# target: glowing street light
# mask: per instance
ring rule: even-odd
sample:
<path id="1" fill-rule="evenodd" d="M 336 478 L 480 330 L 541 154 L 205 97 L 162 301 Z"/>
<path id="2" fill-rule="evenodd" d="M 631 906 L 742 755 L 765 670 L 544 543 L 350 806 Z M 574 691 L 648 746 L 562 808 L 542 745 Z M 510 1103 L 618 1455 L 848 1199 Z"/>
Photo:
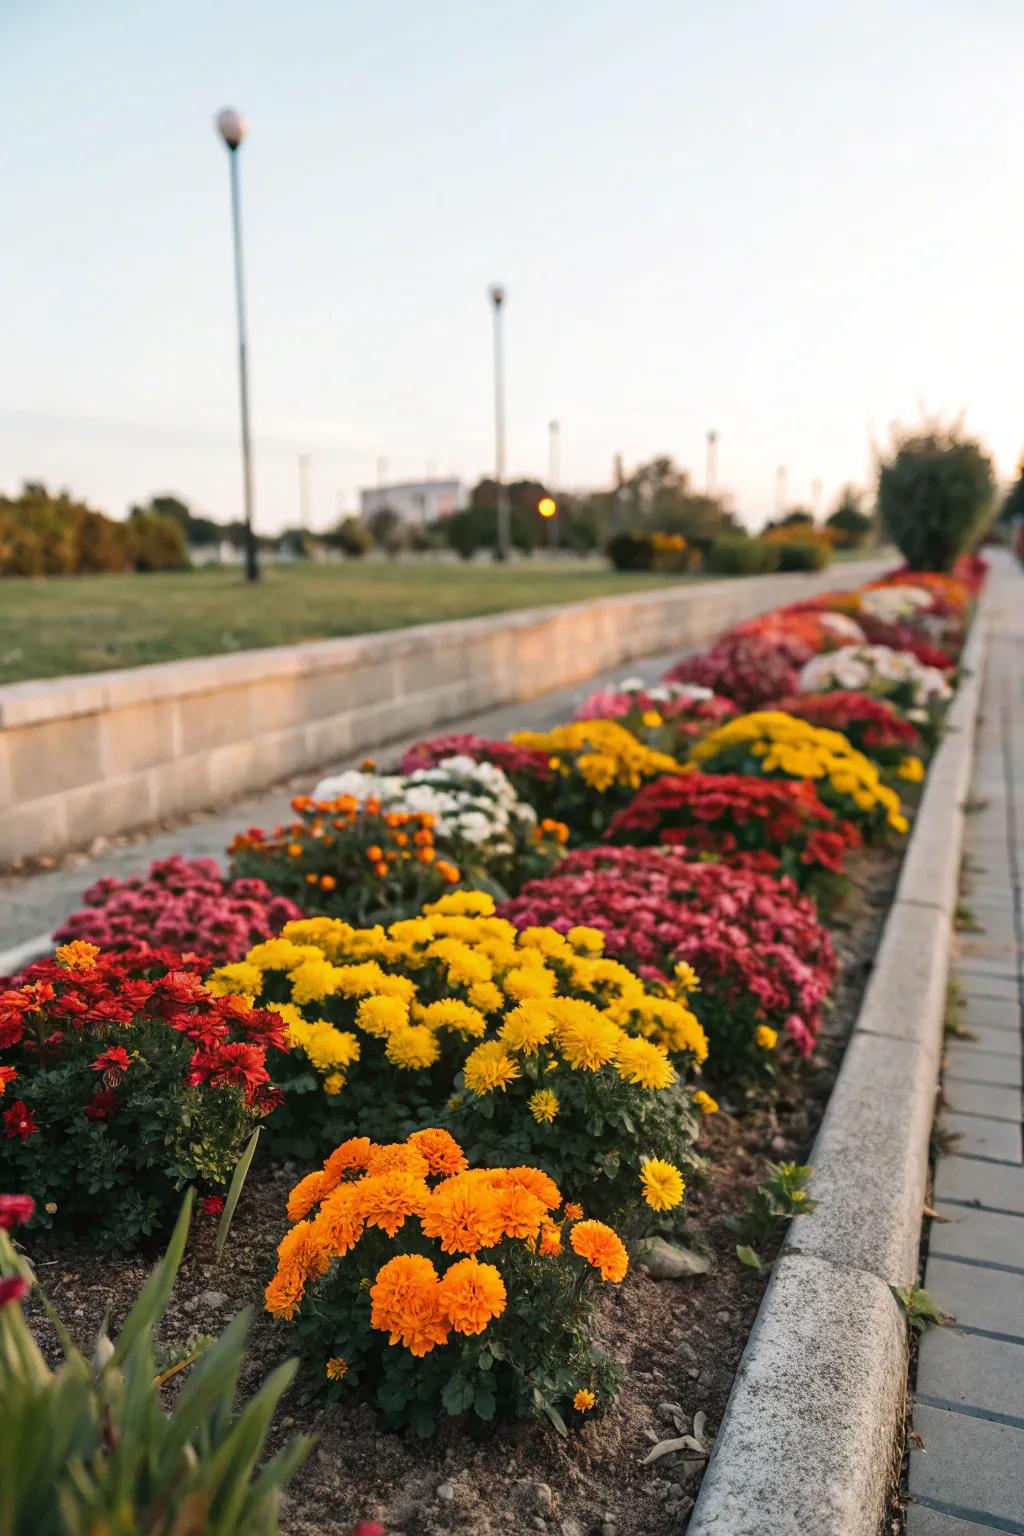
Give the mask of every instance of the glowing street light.
<path id="1" fill-rule="evenodd" d="M 540 516 L 545 519 L 550 519 L 556 516 L 557 510 L 557 503 L 552 497 L 547 496 L 540 499 L 538 503 L 537 510 Z"/>
<path id="2" fill-rule="evenodd" d="M 247 132 L 247 121 L 233 108 L 225 108 L 216 117 L 216 127 L 229 153 L 238 338 L 245 533 L 245 564 L 247 581 L 256 582 L 259 576 L 256 542 L 253 529 L 253 500 L 248 375 L 248 351 L 242 256 L 240 197 L 237 153 Z"/>

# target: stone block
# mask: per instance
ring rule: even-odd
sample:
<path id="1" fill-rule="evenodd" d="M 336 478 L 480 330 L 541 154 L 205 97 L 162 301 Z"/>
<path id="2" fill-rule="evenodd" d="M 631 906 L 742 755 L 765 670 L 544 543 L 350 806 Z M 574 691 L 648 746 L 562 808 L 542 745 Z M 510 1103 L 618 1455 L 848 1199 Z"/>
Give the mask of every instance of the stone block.
<path id="1" fill-rule="evenodd" d="M 152 767 L 180 755 L 180 733 L 176 701 L 170 700 L 106 712 L 98 716 L 101 738 L 101 752 L 104 779 L 114 778 Z"/>
<path id="2" fill-rule="evenodd" d="M 988 1268 L 937 1257 L 934 1253 L 929 1256 L 925 1274 L 925 1287 L 946 1312 L 952 1315 L 961 1326 L 1024 1340 L 1024 1274 Z"/>
<path id="3" fill-rule="evenodd" d="M 864 1270 L 893 1285 L 911 1284 L 917 1269 L 921 1207 L 926 1187 L 928 1144 L 935 1103 L 936 1064 L 924 1049 L 911 1041 L 857 1033 L 849 1044 L 809 1161 L 815 1167 L 810 1190 L 820 1203 L 811 1217 L 793 1222 L 787 1242 L 797 1251 L 837 1264 Z"/>
<path id="4" fill-rule="evenodd" d="M 964 1520 L 921 1504 L 911 1503 L 906 1512 L 906 1536 L 991 1536 L 992 1527 L 979 1525 L 971 1521 Z"/>
<path id="5" fill-rule="evenodd" d="M 689 1536 L 862 1536 L 876 1536 L 884 1512 L 894 1443 L 903 1405 L 907 1354 L 905 1324 L 888 1286 L 874 1276 L 792 1253 L 779 1259 L 746 1348 L 688 1530 Z"/>
<path id="6" fill-rule="evenodd" d="M 16 805 L 0 812 L 0 863 L 9 863 L 18 858 L 57 853 L 72 845 L 69 840 L 64 797 L 57 796 L 30 803 Z"/>
<path id="7" fill-rule="evenodd" d="M 1021 1097 L 1019 1089 L 1012 1087 L 1002 1087 L 963 1081 L 958 1078 L 948 1077 L 944 1082 L 944 1096 L 950 1110 L 954 1113 L 972 1115 L 1019 1125 L 1021 1118 Z"/>
<path id="8" fill-rule="evenodd" d="M 952 973 L 965 997 L 990 1002 L 994 1001 L 1020 1005 L 1020 986 L 1014 974 L 1003 974 L 993 970 L 980 970 L 976 963 L 964 964 L 954 961 Z"/>
<path id="9" fill-rule="evenodd" d="M 940 1118 L 943 1130 L 957 1139 L 950 1149 L 954 1153 L 981 1158 L 991 1158 L 1011 1163 L 1022 1162 L 1021 1130 L 1008 1122 L 943 1111 Z"/>
<path id="10" fill-rule="evenodd" d="M 22 731 L 13 731 L 6 737 L 10 793 L 15 803 L 26 804 L 53 795 L 58 795 L 81 786 L 101 782 L 105 772 L 99 715 L 86 715 L 39 724 Z"/>
<path id="11" fill-rule="evenodd" d="M 259 715 L 257 689 L 251 685 L 219 690 L 183 699 L 179 703 L 181 756 L 190 757 L 236 742 L 258 739 L 262 728 Z"/>
<path id="12" fill-rule="evenodd" d="M 934 1190 L 936 1200 L 980 1205 L 988 1210 L 1011 1212 L 1024 1218 L 1024 1166 L 1001 1165 L 958 1156 L 939 1157 L 935 1171 Z M 1024 1246 L 1020 1266 L 1024 1271 Z M 1024 1245 L 1024 1229 L 1021 1236 Z"/>
<path id="13" fill-rule="evenodd" d="M 914 1426 L 924 1443 L 924 1450 L 910 1443 L 908 1480 L 910 1495 L 954 1507 L 968 1517 L 979 1515 L 983 1525 L 1011 1531 L 1021 1520 L 1021 1469 L 1024 1464 L 1024 1430 L 948 1410 L 917 1405 L 914 1412 Z"/>
<path id="14" fill-rule="evenodd" d="M 70 847 L 85 847 L 97 836 L 119 836 L 153 820 L 157 814 L 152 799 L 149 775 L 145 770 L 71 790 L 63 797 L 63 807 Z"/>
<path id="15" fill-rule="evenodd" d="M 956 1206 L 937 1200 L 936 1209 L 946 1220 L 932 1227 L 929 1252 L 940 1258 L 952 1258 L 979 1264 L 1001 1265 L 1024 1272 L 1024 1218 L 1018 1215 Z"/>
<path id="16" fill-rule="evenodd" d="M 953 1100 L 949 1089 L 953 1078 L 976 1084 L 1021 1088 L 1024 1077 L 1022 1073 L 1022 1056 L 1019 1051 L 1002 1053 L 983 1049 L 976 1043 L 963 1043 L 947 1046 L 945 1053 L 945 1071 L 947 1083 L 947 1098 Z"/>
<path id="17" fill-rule="evenodd" d="M 930 1329 L 921 1339 L 915 1396 L 978 1411 L 986 1415 L 1019 1419 L 1024 1428 L 1024 1345 L 961 1332 L 950 1327 Z"/>

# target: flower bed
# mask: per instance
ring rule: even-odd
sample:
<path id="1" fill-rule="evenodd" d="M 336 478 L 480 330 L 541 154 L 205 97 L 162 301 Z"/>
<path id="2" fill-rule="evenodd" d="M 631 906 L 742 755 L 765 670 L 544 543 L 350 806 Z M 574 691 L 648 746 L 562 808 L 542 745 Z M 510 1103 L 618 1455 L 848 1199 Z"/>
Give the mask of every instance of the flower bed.
<path id="1" fill-rule="evenodd" d="M 724 637 L 706 652 L 685 658 L 664 674 L 663 682 L 704 686 L 732 700 L 742 709 L 755 709 L 797 689 L 801 669 L 815 654 L 815 648 L 799 637 L 780 630 L 768 643 L 761 634 L 736 632 Z"/>
<path id="2" fill-rule="evenodd" d="M 302 915 L 293 901 L 276 894 L 260 879 L 226 880 L 213 859 L 187 860 L 178 854 L 153 863 L 145 876 L 123 879 L 107 876 L 93 884 L 83 893 L 84 908 L 73 913 L 53 936 L 61 944 L 78 938 L 108 950 L 132 948 L 144 935 L 150 943 L 183 952 L 193 952 L 214 963 L 240 958 L 253 944 L 280 931 L 284 924 Z"/>
<path id="3" fill-rule="evenodd" d="M 718 1081 L 739 1080 L 774 1063 L 776 1046 L 787 1041 L 802 1055 L 809 1055 L 820 1030 L 823 1010 L 835 979 L 836 964 L 831 942 L 813 904 L 791 881 L 743 869 L 693 861 L 682 848 L 601 847 L 573 853 L 553 876 L 532 882 L 499 910 L 520 928 L 545 925 L 564 933 L 580 922 L 602 931 L 607 952 L 637 970 L 646 980 L 670 983 L 680 965 L 700 978 L 689 1002 L 709 1038 L 708 1074 Z"/>

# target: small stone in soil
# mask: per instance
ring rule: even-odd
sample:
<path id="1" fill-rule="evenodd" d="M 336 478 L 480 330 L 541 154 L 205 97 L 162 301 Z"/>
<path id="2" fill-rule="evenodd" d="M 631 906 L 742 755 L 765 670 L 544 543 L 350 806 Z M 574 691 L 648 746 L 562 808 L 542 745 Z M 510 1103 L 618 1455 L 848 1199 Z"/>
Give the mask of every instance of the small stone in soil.
<path id="1" fill-rule="evenodd" d="M 456 1491 L 453 1483 L 446 1481 L 438 1485 L 436 1492 L 437 1498 L 446 1502 L 450 1502 L 454 1500 Z"/>
<path id="2" fill-rule="evenodd" d="M 553 1497 L 551 1487 L 544 1482 L 524 1480 L 520 1484 L 520 1499 L 526 1509 L 538 1515 L 544 1515 L 551 1511 L 553 1504 Z"/>

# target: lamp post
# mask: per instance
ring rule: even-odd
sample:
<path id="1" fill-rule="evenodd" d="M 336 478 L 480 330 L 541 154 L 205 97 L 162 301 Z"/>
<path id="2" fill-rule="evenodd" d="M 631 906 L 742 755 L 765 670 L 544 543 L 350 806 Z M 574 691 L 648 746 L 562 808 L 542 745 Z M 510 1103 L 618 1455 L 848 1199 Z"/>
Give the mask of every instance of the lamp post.
<path id="1" fill-rule="evenodd" d="M 706 468 L 706 495 L 708 499 L 714 497 L 716 486 L 717 452 L 718 431 L 710 428 L 707 433 Z"/>
<path id="2" fill-rule="evenodd" d="M 247 131 L 246 121 L 235 109 L 225 108 L 217 116 L 216 125 L 229 154 L 237 318 L 245 535 L 245 568 L 247 581 L 256 582 L 259 578 L 257 549 L 253 526 L 253 499 L 248 374 L 248 351 L 242 253 L 238 151 Z"/>
<path id="3" fill-rule="evenodd" d="M 505 437 L 504 380 L 501 320 L 506 291 L 499 285 L 492 285 L 489 290 L 493 313 L 494 385 L 495 417 L 495 489 L 496 511 L 496 560 L 504 562 L 509 558 L 510 546 L 509 509 L 504 481 L 505 467 Z"/>
<path id="4" fill-rule="evenodd" d="M 560 423 L 553 419 L 549 424 L 549 438 L 548 497 L 543 500 L 552 502 L 552 512 L 540 514 L 547 517 L 548 543 L 553 547 L 559 543 L 559 534 L 556 499 L 560 477 Z"/>
<path id="5" fill-rule="evenodd" d="M 780 465 L 777 470 L 776 479 L 776 516 L 781 517 L 785 511 L 786 491 L 787 469 L 785 465 Z"/>

